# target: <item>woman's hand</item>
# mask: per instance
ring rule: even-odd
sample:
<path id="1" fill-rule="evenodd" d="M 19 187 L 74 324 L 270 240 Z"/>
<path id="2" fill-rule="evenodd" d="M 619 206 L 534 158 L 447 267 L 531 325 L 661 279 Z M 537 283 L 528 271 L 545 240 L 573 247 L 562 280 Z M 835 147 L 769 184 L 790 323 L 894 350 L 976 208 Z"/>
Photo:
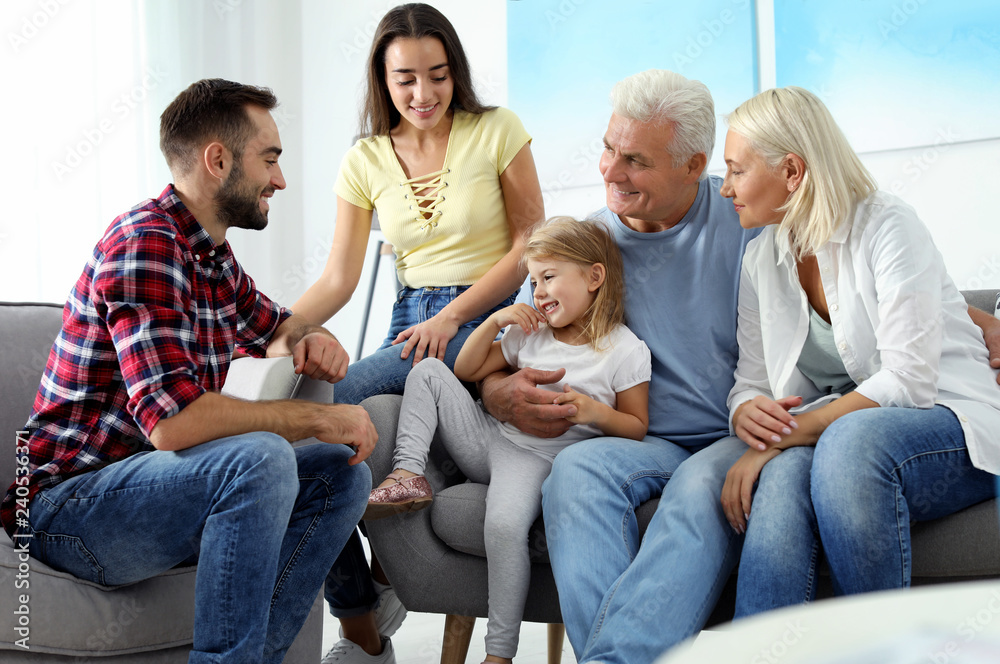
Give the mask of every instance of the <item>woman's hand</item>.
<path id="1" fill-rule="evenodd" d="M 524 303 L 517 303 L 496 312 L 489 317 L 500 331 L 506 326 L 516 324 L 527 334 L 538 330 L 540 323 L 546 322 L 545 316 L 532 307 Z"/>
<path id="2" fill-rule="evenodd" d="M 400 358 L 406 360 L 414 349 L 413 361 L 414 365 L 426 356 L 444 360 L 448 343 L 457 333 L 459 328 L 458 324 L 439 313 L 433 317 L 401 332 L 392 343 L 394 345 L 405 342 Z"/>
<path id="3" fill-rule="evenodd" d="M 782 442 L 783 437 L 790 435 L 799 425 L 796 419 L 787 411 L 802 404 L 802 398 L 798 396 L 785 397 L 776 401 L 761 395 L 740 405 L 733 417 L 734 433 L 745 443 L 756 450 L 763 451 Z"/>
<path id="4" fill-rule="evenodd" d="M 746 533 L 746 524 L 751 511 L 753 488 L 759 477 L 761 471 L 765 464 L 782 451 L 773 448 L 763 452 L 752 449 L 746 451 L 742 457 L 731 467 L 727 474 L 721 497 L 722 506 L 728 522 L 735 531 L 741 534 Z"/>

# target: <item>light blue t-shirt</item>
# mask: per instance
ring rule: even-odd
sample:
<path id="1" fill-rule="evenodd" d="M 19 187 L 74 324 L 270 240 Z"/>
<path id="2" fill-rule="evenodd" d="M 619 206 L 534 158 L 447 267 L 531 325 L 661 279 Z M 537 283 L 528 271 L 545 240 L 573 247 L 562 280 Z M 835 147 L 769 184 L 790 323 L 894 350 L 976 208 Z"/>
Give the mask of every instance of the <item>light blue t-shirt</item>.
<path id="1" fill-rule="evenodd" d="M 649 399 L 649 434 L 697 449 L 729 435 L 727 397 L 733 385 L 738 351 L 736 336 L 738 295 L 742 258 L 746 244 L 758 234 L 760 229 L 742 229 L 732 202 L 718 194 L 723 179 L 713 175 L 701 181 L 696 199 L 684 218 L 670 230 L 644 234 L 629 228 L 607 207 L 590 216 L 606 223 L 611 228 L 623 256 L 626 280 L 626 324 L 648 347 L 653 357 Z"/>

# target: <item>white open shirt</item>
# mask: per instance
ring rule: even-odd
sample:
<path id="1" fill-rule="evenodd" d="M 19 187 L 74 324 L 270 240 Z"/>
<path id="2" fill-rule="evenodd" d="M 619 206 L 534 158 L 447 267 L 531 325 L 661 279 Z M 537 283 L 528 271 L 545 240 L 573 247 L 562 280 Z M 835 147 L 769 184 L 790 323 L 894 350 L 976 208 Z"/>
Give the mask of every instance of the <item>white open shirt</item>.
<path id="1" fill-rule="evenodd" d="M 998 370 L 990 368 L 981 330 L 971 322 L 965 300 L 945 270 L 943 260 L 930 235 L 912 208 L 893 196 L 879 191 L 857 207 L 850 223 L 841 224 L 830 241 L 816 253 L 837 348 L 846 369 L 860 393 L 884 407 L 929 408 L 938 403 L 951 409 L 960 420 L 973 465 L 990 473 L 1000 474 L 1000 386 L 996 381 Z M 743 262 L 739 299 L 738 339 L 740 355 L 728 404 L 731 415 L 741 403 L 761 394 L 773 399 L 796 395 L 804 397 L 804 410 L 812 409 L 840 395 L 822 396 L 808 378 L 795 368 L 809 329 L 808 301 L 797 277 L 796 262 L 787 238 L 776 233 L 777 226 L 770 226 L 748 245 Z"/>

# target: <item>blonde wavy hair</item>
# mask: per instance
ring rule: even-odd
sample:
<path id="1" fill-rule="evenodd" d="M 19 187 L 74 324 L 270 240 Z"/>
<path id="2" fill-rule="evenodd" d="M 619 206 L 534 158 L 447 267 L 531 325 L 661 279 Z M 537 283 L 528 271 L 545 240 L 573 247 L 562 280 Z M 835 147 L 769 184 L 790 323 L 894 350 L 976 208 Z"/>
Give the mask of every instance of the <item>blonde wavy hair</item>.
<path id="1" fill-rule="evenodd" d="M 748 140 L 751 148 L 772 168 L 776 168 L 788 154 L 798 155 L 805 164 L 804 176 L 799 186 L 777 211 L 786 213 L 777 230 L 788 235 L 793 251 L 798 258 L 815 253 L 818 248 L 828 242 L 841 223 L 849 223 L 856 205 L 877 191 L 877 183 L 853 150 L 827 108 L 815 94 L 798 87 L 786 87 L 765 91 L 743 103 L 727 117 L 729 129 Z"/>
<path id="2" fill-rule="evenodd" d="M 605 281 L 598 289 L 594 300 L 583 316 L 583 334 L 589 345 L 596 351 L 605 350 L 611 346 L 603 343 L 615 328 L 624 323 L 624 274 L 622 257 L 615 241 L 607 227 L 599 221 L 590 219 L 579 220 L 566 216 L 556 216 L 535 227 L 526 242 L 521 261 L 525 268 L 528 260 L 554 259 L 574 263 L 586 269 L 599 262 L 605 269 Z"/>

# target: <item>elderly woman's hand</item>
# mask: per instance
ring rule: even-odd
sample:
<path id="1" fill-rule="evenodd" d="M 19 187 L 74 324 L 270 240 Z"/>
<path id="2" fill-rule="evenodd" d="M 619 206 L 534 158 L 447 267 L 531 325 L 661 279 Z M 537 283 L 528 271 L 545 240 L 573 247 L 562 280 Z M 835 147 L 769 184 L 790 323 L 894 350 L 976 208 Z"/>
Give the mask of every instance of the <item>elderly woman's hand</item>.
<path id="1" fill-rule="evenodd" d="M 780 453 L 780 449 L 772 449 L 762 452 L 752 449 L 746 451 L 742 457 L 732 466 L 728 472 L 721 496 L 722 505 L 728 522 L 735 531 L 741 534 L 746 533 L 746 526 L 751 510 L 753 488 L 758 479 L 763 466 Z"/>
<path id="2" fill-rule="evenodd" d="M 775 401 L 759 394 L 757 397 L 740 405 L 734 414 L 733 421 L 735 434 L 745 443 L 756 450 L 763 451 L 781 442 L 784 436 L 791 435 L 799 426 L 797 420 L 787 411 L 802 404 L 802 398 L 798 396 L 786 397 Z"/>

